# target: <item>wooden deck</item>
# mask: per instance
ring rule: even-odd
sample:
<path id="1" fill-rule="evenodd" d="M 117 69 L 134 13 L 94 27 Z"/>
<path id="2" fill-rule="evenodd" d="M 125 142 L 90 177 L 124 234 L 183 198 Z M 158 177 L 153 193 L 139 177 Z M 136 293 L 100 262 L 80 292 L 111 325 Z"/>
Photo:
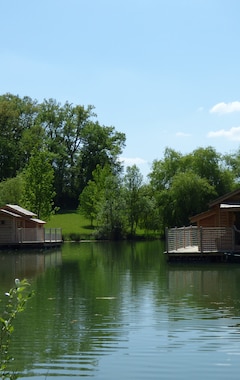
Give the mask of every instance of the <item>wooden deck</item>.
<path id="1" fill-rule="evenodd" d="M 227 257 L 225 253 L 216 251 L 208 252 L 204 252 L 204 253 L 199 251 L 198 246 L 193 246 L 191 247 L 187 247 L 176 250 L 165 252 L 166 253 L 168 262 L 186 262 L 190 261 L 195 262 L 222 262 L 229 258 Z"/>
<path id="2" fill-rule="evenodd" d="M 33 242 L 28 241 L 30 242 L 14 243 L 5 243 L 0 245 L 0 250 L 11 249 L 32 249 L 36 248 L 37 249 L 43 249 L 59 247 L 62 243 L 62 241 L 60 242 L 43 242 L 31 241 Z"/>
<path id="3" fill-rule="evenodd" d="M 14 249 L 31 248 L 29 249 L 36 248 L 51 248 L 56 247 L 61 245 L 63 241 L 62 238 L 62 233 L 60 228 L 46 228 L 41 231 L 36 229 L 28 228 L 24 228 L 26 229 L 21 228 L 16 235 L 16 238 L 11 240 L 2 240 L 0 243 L 0 249 L 4 249 L 9 248 Z"/>
<path id="4" fill-rule="evenodd" d="M 227 228 L 223 227 L 219 228 L 212 227 L 204 228 L 200 228 L 192 226 L 187 227 L 167 229 L 166 232 L 166 246 L 167 248 L 165 253 L 167 256 L 168 261 L 204 261 L 217 262 L 215 261 L 223 262 L 236 259 L 240 260 L 239 231 L 233 228 Z"/>

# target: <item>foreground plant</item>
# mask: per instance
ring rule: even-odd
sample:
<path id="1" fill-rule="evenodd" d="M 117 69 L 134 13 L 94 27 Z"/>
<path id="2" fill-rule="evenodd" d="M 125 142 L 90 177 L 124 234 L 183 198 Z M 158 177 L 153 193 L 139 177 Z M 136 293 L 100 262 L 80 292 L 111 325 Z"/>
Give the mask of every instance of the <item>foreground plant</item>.
<path id="1" fill-rule="evenodd" d="M 0 373 L 1 379 L 9 379 L 13 380 L 18 378 L 17 374 L 9 370 L 9 364 L 13 359 L 9 353 L 9 348 L 11 336 L 14 330 L 14 326 L 13 324 L 16 317 L 19 313 L 25 310 L 26 303 L 31 297 L 33 293 L 30 289 L 30 285 L 26 279 L 20 281 L 19 279 L 15 279 L 15 287 L 11 288 L 9 292 L 5 293 L 6 299 L 6 304 L 3 313 L 0 317 Z"/>

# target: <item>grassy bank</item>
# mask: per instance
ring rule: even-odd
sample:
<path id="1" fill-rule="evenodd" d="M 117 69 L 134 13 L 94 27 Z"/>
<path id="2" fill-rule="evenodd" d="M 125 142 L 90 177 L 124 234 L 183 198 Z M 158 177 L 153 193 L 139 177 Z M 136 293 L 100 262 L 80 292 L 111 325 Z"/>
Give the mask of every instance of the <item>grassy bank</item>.
<path id="1" fill-rule="evenodd" d="M 91 239 L 94 231 L 94 227 L 91 227 L 88 219 L 87 219 L 76 211 L 64 211 L 52 216 L 50 220 L 46 225 L 47 228 L 62 228 L 62 232 L 64 240 L 73 240 L 77 241 L 81 239 Z"/>
<path id="2" fill-rule="evenodd" d="M 90 225 L 90 221 L 80 214 L 73 210 L 74 211 L 68 211 L 60 212 L 52 216 L 50 220 L 46 225 L 47 228 L 62 228 L 63 239 L 66 241 L 72 241 L 89 240 L 94 239 L 94 233 L 95 229 Z M 146 234 L 143 230 L 138 229 L 136 238 L 140 239 L 144 239 L 159 238 L 159 233 L 154 232 L 150 232 Z"/>

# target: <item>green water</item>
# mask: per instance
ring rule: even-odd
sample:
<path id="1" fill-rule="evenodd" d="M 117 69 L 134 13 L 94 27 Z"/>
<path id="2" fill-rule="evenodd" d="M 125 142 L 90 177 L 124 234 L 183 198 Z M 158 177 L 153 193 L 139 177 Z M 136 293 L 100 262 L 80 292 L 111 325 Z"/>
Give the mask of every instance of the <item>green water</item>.
<path id="1" fill-rule="evenodd" d="M 13 283 L 15 278 L 28 278 L 35 292 L 34 298 L 30 300 L 26 311 L 18 317 L 13 338 L 11 352 L 15 359 L 13 365 L 20 373 L 20 378 L 47 379 L 53 377 L 63 379 L 90 377 L 94 379 L 110 380 L 188 379 L 201 380 L 206 376 L 212 379 L 239 379 L 240 336 L 240 264 L 168 264 L 163 254 L 164 248 L 162 242 L 120 243 L 92 243 L 64 244 L 60 250 L 42 252 L 0 253 L 0 290 L 3 295 Z"/>

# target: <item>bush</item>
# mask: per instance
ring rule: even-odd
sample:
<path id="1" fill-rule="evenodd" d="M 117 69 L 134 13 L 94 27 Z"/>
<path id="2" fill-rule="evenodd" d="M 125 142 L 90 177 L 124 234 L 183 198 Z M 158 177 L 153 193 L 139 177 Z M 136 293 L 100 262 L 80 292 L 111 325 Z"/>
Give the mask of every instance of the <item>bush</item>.
<path id="1" fill-rule="evenodd" d="M 32 296 L 33 292 L 28 290 L 30 285 L 25 279 L 21 281 L 17 278 L 15 281 L 15 286 L 9 292 L 5 293 L 6 299 L 5 298 L 6 304 L 2 316 L 0 316 L 0 324 L 1 328 L 0 333 L 0 370 L 2 379 L 8 379 L 12 380 L 18 378 L 18 376 L 15 372 L 13 373 L 8 369 L 10 361 L 13 359 L 9 354 L 9 348 L 11 336 L 14 330 L 14 326 L 13 323 L 17 315 L 21 312 L 25 310 L 26 303 L 28 299 Z"/>

